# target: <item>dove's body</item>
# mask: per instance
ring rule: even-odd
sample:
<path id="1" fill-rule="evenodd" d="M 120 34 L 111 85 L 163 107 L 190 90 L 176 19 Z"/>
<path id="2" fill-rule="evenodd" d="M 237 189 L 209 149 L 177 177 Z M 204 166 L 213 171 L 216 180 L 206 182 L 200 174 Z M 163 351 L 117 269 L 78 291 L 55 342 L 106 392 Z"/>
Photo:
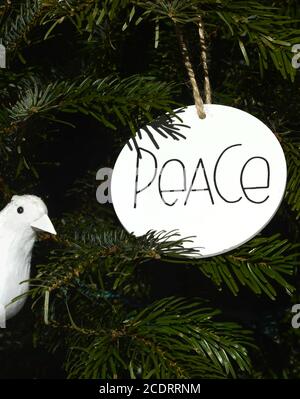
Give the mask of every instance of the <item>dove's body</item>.
<path id="1" fill-rule="evenodd" d="M 35 239 L 35 235 L 32 231 L 30 235 L 24 231 L 16 235 L 12 232 L 1 233 L 2 229 L 1 218 L 0 219 L 0 246 L 1 250 L 0 259 L 0 304 L 7 305 L 16 297 L 22 294 L 28 290 L 28 283 L 19 284 L 23 281 L 29 279 L 30 275 L 31 254 Z M 21 308 L 25 301 L 24 297 L 13 305 L 8 306 L 6 310 L 6 317 L 7 319 L 14 316 Z"/>
<path id="2" fill-rule="evenodd" d="M 47 215 L 47 209 L 44 203 L 38 197 L 26 195 L 27 196 L 15 196 L 10 204 L 7 205 L 0 213 L 0 305 L 6 308 L 6 319 L 13 317 L 22 307 L 26 298 L 24 297 L 12 303 L 11 302 L 14 298 L 28 291 L 28 282 L 22 283 L 24 280 L 28 280 L 30 276 L 30 266 L 33 246 L 36 238 L 36 234 L 35 229 L 45 230 L 55 234 L 55 231 Z M 44 221 L 44 226 L 40 221 Z"/>

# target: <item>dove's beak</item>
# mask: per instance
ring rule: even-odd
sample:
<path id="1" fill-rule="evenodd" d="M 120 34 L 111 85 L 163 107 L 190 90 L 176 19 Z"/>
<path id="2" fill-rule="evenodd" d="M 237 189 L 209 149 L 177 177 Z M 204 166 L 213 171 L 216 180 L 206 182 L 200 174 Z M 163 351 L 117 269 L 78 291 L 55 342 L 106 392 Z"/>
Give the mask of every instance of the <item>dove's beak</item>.
<path id="1" fill-rule="evenodd" d="M 46 216 L 46 214 L 42 216 L 42 217 L 31 224 L 31 227 L 38 230 L 46 232 L 52 234 L 56 235 L 57 234 L 53 225 L 47 214 Z"/>

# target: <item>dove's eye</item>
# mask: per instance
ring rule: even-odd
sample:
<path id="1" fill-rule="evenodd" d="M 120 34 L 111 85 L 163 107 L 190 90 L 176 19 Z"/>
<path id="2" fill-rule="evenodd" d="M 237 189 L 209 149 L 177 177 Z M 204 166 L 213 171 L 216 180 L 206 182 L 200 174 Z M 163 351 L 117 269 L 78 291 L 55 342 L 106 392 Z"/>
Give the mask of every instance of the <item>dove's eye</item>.
<path id="1" fill-rule="evenodd" d="M 21 214 L 24 212 L 24 208 L 22 207 L 18 207 L 17 210 L 18 213 Z"/>

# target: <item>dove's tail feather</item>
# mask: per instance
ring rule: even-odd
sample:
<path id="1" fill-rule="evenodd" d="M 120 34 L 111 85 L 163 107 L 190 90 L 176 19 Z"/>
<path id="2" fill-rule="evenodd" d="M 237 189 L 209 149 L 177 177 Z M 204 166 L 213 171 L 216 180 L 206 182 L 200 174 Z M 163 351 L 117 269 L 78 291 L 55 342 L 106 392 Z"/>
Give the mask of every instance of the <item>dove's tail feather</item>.
<path id="1" fill-rule="evenodd" d="M 5 306 L 1 304 L 0 305 L 0 328 L 6 328 L 6 313 Z"/>

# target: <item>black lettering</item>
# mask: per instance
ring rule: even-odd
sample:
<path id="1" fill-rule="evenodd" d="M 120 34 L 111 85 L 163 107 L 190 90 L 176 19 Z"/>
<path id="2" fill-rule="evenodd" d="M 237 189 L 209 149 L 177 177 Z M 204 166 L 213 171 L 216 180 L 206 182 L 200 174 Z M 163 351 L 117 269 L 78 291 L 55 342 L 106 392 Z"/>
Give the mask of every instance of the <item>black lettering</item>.
<path id="1" fill-rule="evenodd" d="M 184 205 L 186 205 L 191 191 L 208 191 L 209 193 L 212 204 L 214 205 L 214 201 L 213 198 L 209 184 L 207 177 L 205 168 L 203 163 L 202 158 L 200 158 L 196 167 L 195 173 L 194 173 L 192 181 L 186 198 Z M 197 173 L 200 165 L 201 165 L 203 173 L 206 183 L 206 188 L 202 189 L 192 189 Z"/>
<path id="2" fill-rule="evenodd" d="M 165 162 L 161 170 L 159 177 L 159 190 L 160 196 L 163 202 L 168 206 L 172 206 L 178 201 L 178 197 L 173 203 L 168 203 L 164 198 L 162 194 L 162 193 L 167 192 L 185 192 L 186 190 L 186 176 L 185 167 L 182 161 L 181 161 L 177 159 L 172 159 Z M 165 190 L 161 190 L 161 181 L 162 173 L 167 164 L 171 162 L 176 162 L 180 164 L 182 168 L 183 174 L 183 182 L 184 188 L 182 189 L 175 189 Z"/>
<path id="3" fill-rule="evenodd" d="M 214 182 L 216 190 L 218 194 L 225 202 L 230 203 L 236 203 L 238 202 L 243 198 L 241 197 L 236 200 L 231 200 L 227 199 L 221 194 L 219 189 L 218 186 L 216 177 L 217 173 L 217 168 L 218 170 L 219 163 L 223 155 L 230 149 L 234 147 L 240 146 L 243 144 L 236 144 L 228 147 L 222 152 L 217 160 L 214 170 Z"/>
<path id="4" fill-rule="evenodd" d="M 135 189 L 134 204 L 134 208 L 136 208 L 137 204 L 137 195 L 149 187 L 153 182 L 156 176 L 157 172 L 157 160 L 155 156 L 149 151 L 143 148 L 139 148 L 139 151 L 137 151 L 136 171 L 135 184 Z M 144 188 L 140 189 L 138 189 L 138 185 L 139 165 L 140 159 L 139 155 L 140 151 L 144 151 L 151 155 L 153 157 L 155 170 L 154 171 L 154 175 L 152 179 Z"/>
<path id="5" fill-rule="evenodd" d="M 264 158 L 259 156 L 255 156 L 255 157 L 250 158 L 244 165 L 241 171 L 240 180 L 241 187 L 245 196 L 250 202 L 258 204 L 264 203 L 269 198 L 269 194 L 264 200 L 260 201 L 256 201 L 250 198 L 247 193 L 246 190 L 253 190 L 264 189 L 269 188 L 270 180 L 270 169 L 269 162 Z M 267 168 L 267 184 L 264 186 L 262 186 L 244 187 L 243 182 L 243 176 L 245 169 L 249 162 L 250 162 L 255 159 L 259 159 L 263 160 L 266 164 Z"/>

